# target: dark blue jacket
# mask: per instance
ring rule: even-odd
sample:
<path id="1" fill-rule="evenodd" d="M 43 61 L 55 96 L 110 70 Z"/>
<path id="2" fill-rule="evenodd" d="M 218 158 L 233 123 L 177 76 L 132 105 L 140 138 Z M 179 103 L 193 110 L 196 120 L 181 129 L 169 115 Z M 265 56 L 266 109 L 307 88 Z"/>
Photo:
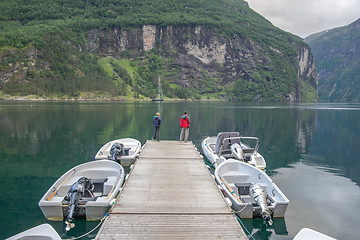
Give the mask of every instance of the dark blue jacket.
<path id="1" fill-rule="evenodd" d="M 154 116 L 153 121 L 154 127 L 160 127 L 161 123 L 161 118 L 157 116 Z"/>

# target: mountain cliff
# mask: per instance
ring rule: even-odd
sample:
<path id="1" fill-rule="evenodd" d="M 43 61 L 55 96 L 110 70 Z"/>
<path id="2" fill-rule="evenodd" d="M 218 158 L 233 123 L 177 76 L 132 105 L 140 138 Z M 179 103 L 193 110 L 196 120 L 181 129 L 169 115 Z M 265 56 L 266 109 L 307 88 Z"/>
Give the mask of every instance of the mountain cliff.
<path id="1" fill-rule="evenodd" d="M 220 99 L 247 101 L 317 101 L 317 75 L 313 58 L 308 45 L 298 37 L 280 30 L 248 7 L 246 1 L 221 0 L 189 0 L 175 1 L 145 0 L 141 1 L 129 0 L 85 0 L 79 1 L 59 0 L 1 1 L 0 6 L 4 11 L 0 14 L 2 38 L 0 36 L 0 89 L 6 94 L 33 94 L 43 96 L 60 96 L 83 97 L 83 93 L 105 95 L 111 98 L 121 97 L 130 98 L 154 98 L 157 93 L 157 77 L 160 76 L 164 95 L 169 98 Z"/>
<path id="2" fill-rule="evenodd" d="M 332 101 L 345 101 L 349 102 L 353 101 L 358 102 L 360 98 L 360 19 L 347 26 L 337 28 L 311 35 L 304 40 L 311 46 L 312 52 L 316 60 L 316 66 L 319 73 L 319 96 L 321 100 Z"/>

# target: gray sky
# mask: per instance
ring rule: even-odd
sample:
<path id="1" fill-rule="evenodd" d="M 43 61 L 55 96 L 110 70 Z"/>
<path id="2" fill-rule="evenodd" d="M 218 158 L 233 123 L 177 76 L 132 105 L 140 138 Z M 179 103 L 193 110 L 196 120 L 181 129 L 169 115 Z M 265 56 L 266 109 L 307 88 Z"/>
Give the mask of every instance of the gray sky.
<path id="1" fill-rule="evenodd" d="M 251 8 L 269 20 L 274 25 L 279 28 L 304 38 L 311 34 L 338 27 L 347 25 L 355 21 L 360 18 L 360 0 L 246 0 Z"/>

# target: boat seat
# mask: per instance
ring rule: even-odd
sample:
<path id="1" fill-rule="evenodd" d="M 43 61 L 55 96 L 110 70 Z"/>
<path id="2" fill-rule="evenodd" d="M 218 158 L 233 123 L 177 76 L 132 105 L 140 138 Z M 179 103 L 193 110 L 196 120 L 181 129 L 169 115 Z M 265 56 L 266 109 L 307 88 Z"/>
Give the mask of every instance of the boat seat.
<path id="1" fill-rule="evenodd" d="M 245 154 L 253 153 L 255 150 L 254 148 L 244 148 L 242 149 L 244 153 Z"/>
<path id="2" fill-rule="evenodd" d="M 235 185 L 238 189 L 239 194 L 242 195 L 249 195 L 249 188 L 251 184 L 252 183 L 235 183 Z"/>
<path id="3" fill-rule="evenodd" d="M 254 206 L 257 205 L 253 198 L 251 197 L 249 196 L 251 195 L 240 195 L 241 200 L 245 203 L 250 203 Z"/>
<path id="4" fill-rule="evenodd" d="M 60 197 L 55 195 L 49 202 L 54 202 L 61 203 L 63 201 L 64 197 Z"/>
<path id="5" fill-rule="evenodd" d="M 225 180 L 229 183 L 236 183 L 247 182 L 249 177 L 249 175 L 247 174 L 228 174 L 230 175 L 224 174 L 223 176 Z"/>
<path id="6" fill-rule="evenodd" d="M 108 178 L 103 178 L 101 179 L 90 179 L 94 185 L 94 190 L 93 188 L 94 195 L 95 193 L 99 193 L 103 194 L 104 188 L 104 183 L 108 181 Z"/>
<path id="7" fill-rule="evenodd" d="M 129 156 L 129 151 L 132 149 L 130 148 L 124 148 L 124 156 Z"/>
<path id="8" fill-rule="evenodd" d="M 241 144 L 240 143 L 240 133 L 238 132 L 220 132 L 217 136 L 215 149 L 216 153 L 217 154 L 221 153 L 221 151 L 228 149 L 230 149 L 231 145 L 235 143 Z M 238 139 L 226 139 L 227 138 L 235 138 L 238 137 Z M 225 138 L 226 140 L 224 141 Z"/>
<path id="9" fill-rule="evenodd" d="M 252 203 L 253 206 L 258 206 L 258 205 L 255 201 L 250 195 L 249 190 L 250 185 L 251 187 L 251 183 L 237 183 L 233 184 L 238 188 L 238 190 L 240 197 L 244 202 L 248 203 Z M 273 198 L 269 195 L 267 195 L 267 201 L 268 205 L 273 203 L 275 202 Z M 263 186 L 262 186 L 263 188 L 265 187 Z"/>
<path id="10" fill-rule="evenodd" d="M 103 195 L 108 195 L 116 182 L 117 177 L 116 176 L 112 176 L 107 178 L 108 180 L 104 183 L 103 190 Z"/>
<path id="11" fill-rule="evenodd" d="M 222 156 L 226 159 L 235 157 L 231 154 L 230 149 L 229 151 L 227 150 L 223 151 L 222 150 L 221 156 Z"/>

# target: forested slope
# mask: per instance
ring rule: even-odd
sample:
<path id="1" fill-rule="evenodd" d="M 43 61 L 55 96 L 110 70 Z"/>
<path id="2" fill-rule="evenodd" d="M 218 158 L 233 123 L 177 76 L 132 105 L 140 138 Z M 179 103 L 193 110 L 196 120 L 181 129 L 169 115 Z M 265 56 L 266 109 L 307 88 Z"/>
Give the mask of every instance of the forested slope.
<path id="1" fill-rule="evenodd" d="M 333 29 L 309 36 L 305 40 L 311 47 L 316 60 L 316 64 L 319 74 L 319 96 L 321 100 L 328 101 L 335 101 L 356 102 L 360 101 L 360 18 L 358 20 L 349 25 L 342 27 Z"/>
<path id="2" fill-rule="evenodd" d="M 152 98 L 156 96 L 157 76 L 161 77 L 165 96 L 169 98 L 210 98 L 249 101 L 314 101 L 317 97 L 317 79 L 312 56 L 307 45 L 299 38 L 275 27 L 267 20 L 249 8 L 245 1 L 223 0 L 168 0 L 71 0 L 2 0 L 0 4 L 0 57 L 0 89 L 3 93 L 24 95 L 33 94 L 44 96 L 64 96 L 78 97 L 85 93 L 94 93 L 111 97 L 140 98 Z"/>

